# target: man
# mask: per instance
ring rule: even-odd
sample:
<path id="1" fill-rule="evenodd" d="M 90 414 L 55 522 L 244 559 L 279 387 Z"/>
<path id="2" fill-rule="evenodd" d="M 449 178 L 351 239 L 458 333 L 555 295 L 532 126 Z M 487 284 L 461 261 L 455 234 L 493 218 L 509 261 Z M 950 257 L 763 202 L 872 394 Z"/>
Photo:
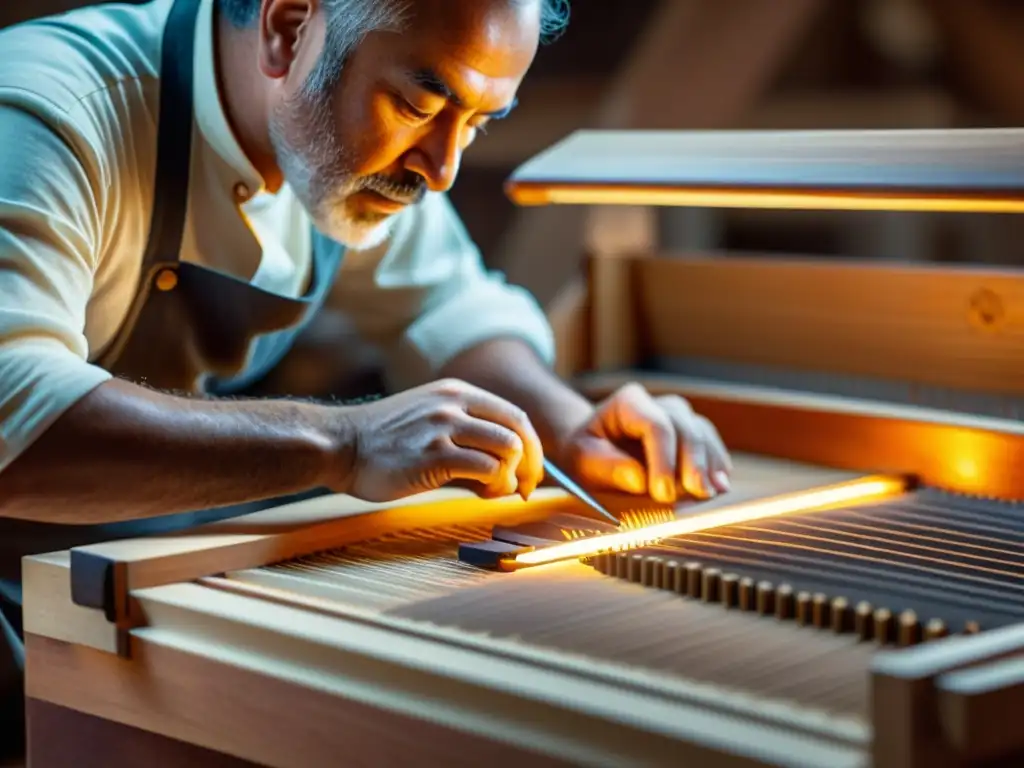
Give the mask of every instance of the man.
<path id="1" fill-rule="evenodd" d="M 216 519 L 321 488 L 374 500 L 397 499 L 456 481 L 485 496 L 531 492 L 542 479 L 542 452 L 586 483 L 672 501 L 684 493 L 707 495 L 728 489 L 729 460 L 713 427 L 678 398 L 653 399 L 639 386 L 628 387 L 595 408 L 551 374 L 552 338 L 542 313 L 528 295 L 486 271 L 446 197 L 465 149 L 510 109 L 543 35 L 559 30 L 567 9 L 555 0 L 157 0 L 138 6 L 100 6 L 0 32 L 0 386 L 0 518 L 0 578 L 6 578 L 7 615 L 15 621 L 19 555 Z M 272 370 L 310 319 L 329 303 L 381 352 L 390 397 L 355 405 L 241 397 Z"/>

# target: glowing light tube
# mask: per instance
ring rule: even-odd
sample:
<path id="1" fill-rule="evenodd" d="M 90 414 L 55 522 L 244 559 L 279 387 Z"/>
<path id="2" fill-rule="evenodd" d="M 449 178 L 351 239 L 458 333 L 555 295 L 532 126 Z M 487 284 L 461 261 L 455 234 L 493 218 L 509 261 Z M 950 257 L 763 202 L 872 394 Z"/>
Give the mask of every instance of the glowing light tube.
<path id="1" fill-rule="evenodd" d="M 517 555 L 509 565 L 513 568 L 536 565 L 646 546 L 661 539 L 798 512 L 816 511 L 837 506 L 874 501 L 904 493 L 907 487 L 906 478 L 883 476 L 870 476 L 835 485 L 764 499 L 754 500 L 637 529 L 559 543 Z"/>

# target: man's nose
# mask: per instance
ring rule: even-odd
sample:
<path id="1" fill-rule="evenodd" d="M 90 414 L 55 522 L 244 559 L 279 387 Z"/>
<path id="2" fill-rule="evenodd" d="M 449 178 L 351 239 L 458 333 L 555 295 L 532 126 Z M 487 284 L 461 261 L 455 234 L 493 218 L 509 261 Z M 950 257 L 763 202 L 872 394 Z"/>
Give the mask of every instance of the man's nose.
<path id="1" fill-rule="evenodd" d="M 424 177 L 430 190 L 436 192 L 448 192 L 453 185 L 460 169 L 462 151 L 457 131 L 435 130 L 423 138 L 409 155 L 406 164 L 407 169 Z"/>

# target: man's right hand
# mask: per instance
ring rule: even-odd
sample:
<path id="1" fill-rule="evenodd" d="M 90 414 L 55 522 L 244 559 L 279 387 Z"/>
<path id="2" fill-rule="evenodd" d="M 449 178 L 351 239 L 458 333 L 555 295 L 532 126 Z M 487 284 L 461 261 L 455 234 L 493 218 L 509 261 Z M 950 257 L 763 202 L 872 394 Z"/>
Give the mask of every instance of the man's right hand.
<path id="1" fill-rule="evenodd" d="M 496 395 L 459 380 L 441 380 L 368 404 L 346 408 L 354 456 L 343 487 L 333 489 L 365 500 L 377 502 L 392 501 L 457 482 L 470 484 L 481 496 L 490 498 L 518 493 L 525 499 L 536 488 L 543 476 L 543 457 L 541 441 L 523 410 Z"/>

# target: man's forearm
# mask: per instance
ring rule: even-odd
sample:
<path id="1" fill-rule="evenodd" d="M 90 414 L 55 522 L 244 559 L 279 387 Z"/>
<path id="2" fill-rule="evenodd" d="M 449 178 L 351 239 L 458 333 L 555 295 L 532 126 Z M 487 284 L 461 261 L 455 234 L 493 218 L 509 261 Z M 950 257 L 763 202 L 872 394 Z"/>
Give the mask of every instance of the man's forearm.
<path id="1" fill-rule="evenodd" d="M 66 411 L 41 437 L 0 474 L 0 516 L 59 523 L 92 523 L 141 518 L 234 504 L 298 492 L 320 485 L 331 467 L 340 483 L 346 466 L 347 441 L 340 411 L 332 425 L 325 406 L 287 401 L 218 401 L 175 397 L 116 380 L 106 382 Z"/>
<path id="2" fill-rule="evenodd" d="M 486 389 L 523 408 L 530 418 L 542 441 L 546 454 L 557 461 L 564 440 L 592 416 L 593 405 L 562 381 L 542 362 L 528 345 L 521 341 L 509 339 L 496 339 L 479 345 L 463 353 L 449 363 L 442 371 L 443 376 L 458 378 Z"/>

